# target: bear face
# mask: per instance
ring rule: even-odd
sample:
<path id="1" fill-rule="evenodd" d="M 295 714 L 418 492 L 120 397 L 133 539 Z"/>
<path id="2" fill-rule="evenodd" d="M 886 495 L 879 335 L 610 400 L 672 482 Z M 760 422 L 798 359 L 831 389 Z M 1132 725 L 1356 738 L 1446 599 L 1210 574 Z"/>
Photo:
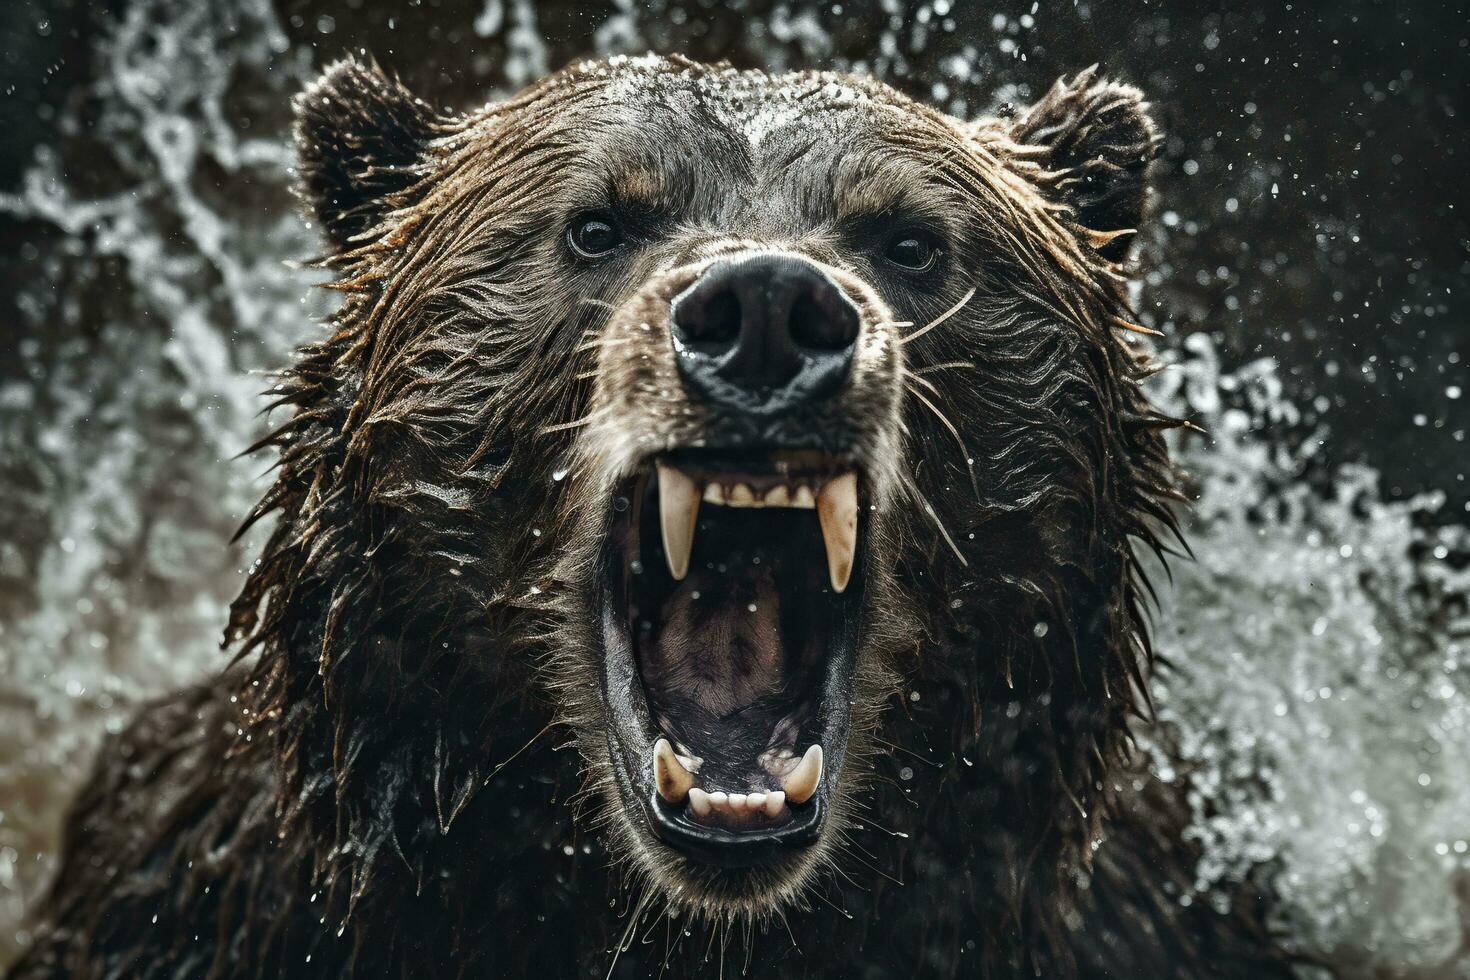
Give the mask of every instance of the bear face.
<path id="1" fill-rule="evenodd" d="M 1146 167 L 1159 142 L 1138 92 L 1082 73 L 1019 115 L 973 123 L 950 118 L 877 83 L 827 74 L 762 75 L 655 57 L 576 64 L 507 101 L 459 117 L 434 111 L 370 65 L 338 63 L 297 103 L 302 189 L 323 229 L 344 302 L 328 340 L 306 350 L 279 390 L 296 415 L 266 441 L 281 449 L 281 477 L 251 519 L 279 512 L 279 526 L 234 610 L 233 634 L 263 649 L 252 709 L 279 748 L 283 813 L 330 773 L 331 797 L 310 819 L 348 855 L 375 838 L 403 847 L 404 808 L 421 807 L 443 829 L 482 783 L 485 706 L 535 693 L 572 732 L 586 772 L 586 814 L 632 873 L 670 903 L 716 919 L 768 915 L 795 901 L 842 849 L 896 726 L 915 725 L 929 746 L 967 758 L 984 787 L 920 805 L 963 805 L 1015 861 L 1040 853 L 1056 874 L 1086 857 L 1107 794 L 1101 776 L 1122 755 L 1148 658 L 1132 543 L 1154 544 L 1174 489 L 1161 431 L 1177 423 L 1151 411 L 1139 388 L 1148 360 L 1129 346 L 1123 253 L 1142 212 Z M 888 729 L 882 715 L 905 686 L 947 694 L 937 715 L 907 699 Z"/>

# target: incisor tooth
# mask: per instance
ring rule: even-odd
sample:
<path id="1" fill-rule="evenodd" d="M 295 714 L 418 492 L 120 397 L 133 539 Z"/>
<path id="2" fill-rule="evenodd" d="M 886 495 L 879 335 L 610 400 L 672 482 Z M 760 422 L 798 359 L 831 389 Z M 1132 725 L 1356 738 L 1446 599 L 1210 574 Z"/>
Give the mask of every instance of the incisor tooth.
<path id="1" fill-rule="evenodd" d="M 731 505 L 740 506 L 753 506 L 755 503 L 755 498 L 752 489 L 747 485 L 743 483 L 739 483 L 734 486 L 727 499 Z"/>
<path id="2" fill-rule="evenodd" d="M 820 783 L 823 761 L 823 754 L 820 744 L 813 744 L 806 752 L 795 769 L 782 780 L 785 796 L 791 803 L 798 804 L 807 802 L 815 793 Z"/>
<path id="3" fill-rule="evenodd" d="M 654 744 L 654 775 L 656 788 L 660 796 L 669 803 L 682 803 L 690 795 L 693 785 L 693 776 L 684 768 L 667 739 L 659 737 Z"/>
<path id="4" fill-rule="evenodd" d="M 777 485 L 769 490 L 765 495 L 764 500 L 765 505 L 771 507 L 786 507 L 790 505 L 790 498 L 788 488 L 784 485 Z"/>
<path id="5" fill-rule="evenodd" d="M 811 488 L 805 485 L 802 485 L 797 488 L 792 501 L 793 506 L 801 508 L 813 508 L 815 505 L 815 500 Z"/>
<path id="6" fill-rule="evenodd" d="M 764 801 L 763 808 L 767 817 L 777 817 L 785 805 L 786 794 L 782 791 L 778 791 L 766 794 Z"/>
<path id="7" fill-rule="evenodd" d="M 746 808 L 752 812 L 760 811 L 763 807 L 765 802 L 765 793 L 749 793 L 746 799 Z"/>
<path id="8" fill-rule="evenodd" d="M 712 809 L 708 793 L 696 787 L 692 787 L 688 794 L 689 806 L 694 815 L 700 817 L 708 816 Z"/>
<path id="9" fill-rule="evenodd" d="M 723 505 L 725 502 L 725 495 L 722 487 L 717 483 L 710 483 L 705 486 L 703 494 L 703 500 L 709 503 Z"/>
<path id="10" fill-rule="evenodd" d="M 661 463 L 657 466 L 660 502 L 660 520 L 664 549 L 669 570 L 674 579 L 682 580 L 687 574 L 700 501 L 698 489 L 689 477 L 674 467 Z"/>
<path id="11" fill-rule="evenodd" d="M 730 807 L 737 812 L 745 808 L 747 794 L 733 793 L 729 795 L 728 803 Z"/>
<path id="12" fill-rule="evenodd" d="M 858 512 L 856 474 L 849 472 L 836 477 L 826 483 L 818 493 L 816 505 L 827 554 L 830 581 L 835 592 L 842 593 L 848 585 L 856 551 Z"/>

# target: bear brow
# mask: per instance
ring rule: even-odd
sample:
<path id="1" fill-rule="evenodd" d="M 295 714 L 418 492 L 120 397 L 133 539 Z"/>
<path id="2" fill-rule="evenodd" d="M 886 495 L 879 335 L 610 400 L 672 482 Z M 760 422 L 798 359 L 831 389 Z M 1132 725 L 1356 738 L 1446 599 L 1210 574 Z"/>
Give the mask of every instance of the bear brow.
<path id="1" fill-rule="evenodd" d="M 848 188 L 838 195 L 835 205 L 836 218 L 839 224 L 851 225 L 909 219 L 926 222 L 939 227 L 946 227 L 951 223 L 953 207 L 943 194 L 933 192 L 927 187 L 916 188 L 909 183 L 890 181 L 865 181 L 855 188 Z"/>
<path id="2" fill-rule="evenodd" d="M 616 172 L 612 175 L 609 188 L 612 200 L 619 203 L 652 208 L 658 205 L 665 195 L 666 183 L 659 174 L 645 167 L 637 167 Z"/>

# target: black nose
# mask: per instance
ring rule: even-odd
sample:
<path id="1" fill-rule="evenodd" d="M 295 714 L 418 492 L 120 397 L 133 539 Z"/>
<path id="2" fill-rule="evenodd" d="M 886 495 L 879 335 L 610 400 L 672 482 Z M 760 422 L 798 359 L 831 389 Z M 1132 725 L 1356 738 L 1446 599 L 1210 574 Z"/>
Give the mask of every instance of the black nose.
<path id="1" fill-rule="evenodd" d="M 761 255 L 717 262 L 673 300 L 671 313 L 677 366 L 688 390 L 708 401 L 743 411 L 770 414 L 832 396 L 841 388 L 850 368 L 859 332 L 859 311 L 842 289 L 814 264 L 793 255 Z"/>

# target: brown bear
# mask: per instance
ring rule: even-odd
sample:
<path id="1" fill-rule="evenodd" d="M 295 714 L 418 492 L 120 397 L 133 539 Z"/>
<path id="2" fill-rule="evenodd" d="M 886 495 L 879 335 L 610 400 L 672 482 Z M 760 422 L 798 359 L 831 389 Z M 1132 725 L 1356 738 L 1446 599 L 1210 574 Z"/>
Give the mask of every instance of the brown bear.
<path id="1" fill-rule="evenodd" d="M 784 976 L 1288 976 L 1264 895 L 1245 887 L 1223 904 L 1189 901 L 1193 862 L 1179 790 L 1151 780 L 1131 740 L 1146 717 L 1150 662 L 1140 550 L 1163 551 L 1178 493 L 1162 433 L 1180 423 L 1151 409 L 1139 385 L 1150 369 L 1126 295 L 1128 257 L 1159 138 L 1139 91 L 1084 71 L 1025 110 L 971 123 L 944 115 L 873 81 L 817 72 L 777 76 L 651 57 L 577 63 L 508 100 L 459 116 L 432 109 L 370 63 L 338 62 L 297 103 L 300 181 L 344 300 L 325 340 L 303 349 L 272 394 L 288 417 L 256 447 L 278 452 L 278 479 L 247 522 L 276 521 L 228 624 L 236 663 L 212 682 L 148 706 L 104 751 L 70 818 L 65 861 L 16 977 L 683 976 L 702 971 Z"/>

